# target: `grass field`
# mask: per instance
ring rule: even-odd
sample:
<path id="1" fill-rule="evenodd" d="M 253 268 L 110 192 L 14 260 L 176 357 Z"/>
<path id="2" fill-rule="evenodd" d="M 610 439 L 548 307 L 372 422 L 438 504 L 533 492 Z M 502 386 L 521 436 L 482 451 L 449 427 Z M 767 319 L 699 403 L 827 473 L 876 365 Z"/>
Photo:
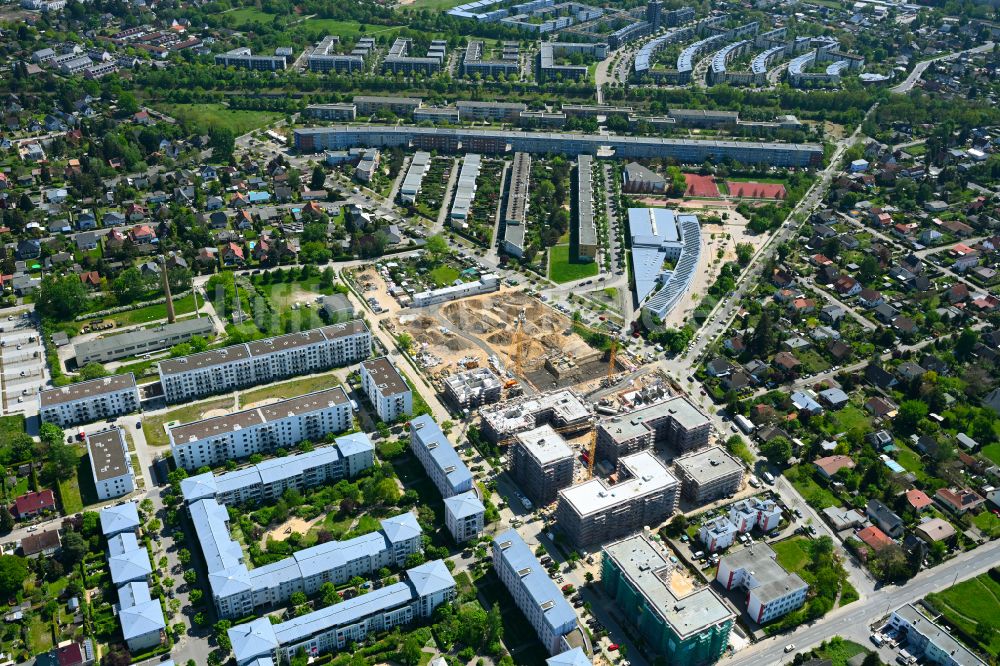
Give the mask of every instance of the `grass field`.
<path id="1" fill-rule="evenodd" d="M 325 373 L 325 374 L 296 378 L 293 382 L 271 385 L 240 393 L 239 398 L 241 408 L 256 402 L 277 398 L 285 398 L 334 387 L 342 384 L 342 378 L 338 377 L 336 373 Z"/>
<path id="2" fill-rule="evenodd" d="M 15 436 L 19 435 L 25 432 L 24 417 L 21 415 L 9 415 L 0 417 L 0 443 L 4 443 L 11 442 Z"/>
<path id="3" fill-rule="evenodd" d="M 831 417 L 836 423 L 838 428 L 838 432 L 845 431 L 860 430 L 866 433 L 870 428 L 870 421 L 865 411 L 853 405 L 849 404 L 842 409 L 833 413 Z"/>
<path id="4" fill-rule="evenodd" d="M 154 104 L 156 109 L 174 118 L 192 132 L 205 133 L 212 127 L 224 127 L 230 129 L 237 137 L 264 126 L 280 118 L 282 114 L 265 111 L 230 110 L 222 104 Z"/>
<path id="5" fill-rule="evenodd" d="M 227 397 L 178 408 L 157 416 L 148 417 L 143 420 L 143 429 L 147 443 L 151 446 L 168 446 L 169 442 L 163 425 L 172 421 L 183 423 L 199 420 L 204 413 L 217 409 L 231 409 L 233 405 L 233 398 Z"/>
<path id="6" fill-rule="evenodd" d="M 800 573 L 810 558 L 807 548 L 807 540 L 804 536 L 771 543 L 771 547 L 775 551 L 777 558 L 777 562 L 785 569 L 790 572 Z"/>
<path id="7" fill-rule="evenodd" d="M 151 305 L 108 317 L 114 320 L 121 326 L 127 326 L 141 324 L 167 318 L 166 303 Z M 174 301 L 175 314 L 179 316 L 195 312 L 194 297 L 191 293 L 182 298 Z"/>
<path id="8" fill-rule="evenodd" d="M 867 653 L 868 651 L 865 647 L 857 643 L 834 637 L 824 649 L 816 651 L 820 658 L 830 660 L 832 666 L 845 666 L 850 659 L 858 654 Z"/>
<path id="9" fill-rule="evenodd" d="M 914 451 L 901 442 L 896 444 L 897 450 L 892 454 L 898 463 L 910 472 L 914 473 L 920 479 L 926 478 L 923 463 L 919 455 Z"/>
<path id="10" fill-rule="evenodd" d="M 75 451 L 78 457 L 76 476 L 64 481 L 59 482 L 59 493 L 64 514 L 70 515 L 81 512 L 85 506 L 95 504 L 98 500 L 91 469 L 90 460 L 84 445 L 75 445 Z"/>
<path id="11" fill-rule="evenodd" d="M 992 443 L 982 448 L 982 454 L 996 464 L 1000 465 L 1000 443 Z"/>
<path id="12" fill-rule="evenodd" d="M 398 4 L 400 8 L 421 10 L 422 9 L 427 9 L 439 11 L 450 9 L 464 2 L 466 0 L 414 0 L 411 2 Z"/>
<path id="13" fill-rule="evenodd" d="M 429 276 L 434 282 L 436 287 L 439 288 L 451 285 L 456 280 L 459 278 L 459 272 L 453 267 L 446 265 L 441 265 L 431 270 Z"/>
<path id="14" fill-rule="evenodd" d="M 819 509 L 839 505 L 836 497 L 830 492 L 821 486 L 813 479 L 810 467 L 794 466 L 785 471 L 785 475 L 800 494 L 814 508 Z"/>
<path id="15" fill-rule="evenodd" d="M 1000 518 L 997 518 L 991 511 L 982 511 L 974 517 L 973 521 L 977 528 L 985 535 L 992 538 L 1000 535 Z"/>
<path id="16" fill-rule="evenodd" d="M 975 637 L 978 623 L 985 622 L 993 626 L 1000 615 L 1000 584 L 991 578 L 988 572 L 977 577 L 958 584 L 939 593 L 931 593 L 927 598 L 949 623 L 959 628 L 969 635 Z M 980 647 L 994 657 L 1000 656 L 1000 633 L 994 630 L 990 634 L 988 643 L 980 643 Z"/>
<path id="17" fill-rule="evenodd" d="M 596 262 L 576 263 L 570 263 L 570 245 L 557 245 L 549 249 L 549 278 L 559 283 L 564 283 L 598 275 L 599 269 Z"/>

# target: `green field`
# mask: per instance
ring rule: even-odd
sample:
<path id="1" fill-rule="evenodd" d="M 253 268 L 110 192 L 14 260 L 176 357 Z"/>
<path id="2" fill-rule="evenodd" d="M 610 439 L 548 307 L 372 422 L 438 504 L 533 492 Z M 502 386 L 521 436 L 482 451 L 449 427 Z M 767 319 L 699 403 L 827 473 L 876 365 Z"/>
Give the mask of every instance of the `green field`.
<path id="1" fill-rule="evenodd" d="M 831 660 L 831 666 L 846 666 L 847 662 L 856 655 L 869 652 L 865 647 L 855 642 L 844 640 L 839 637 L 834 637 L 825 648 L 816 651 L 820 658 Z"/>
<path id="2" fill-rule="evenodd" d="M 1000 634 L 995 628 L 997 619 L 1000 615 L 1000 584 L 991 577 L 989 573 L 985 573 L 947 589 L 940 593 L 929 594 L 927 598 L 943 616 L 945 620 L 979 642 L 980 647 L 994 657 L 1000 656 Z M 981 621 L 993 628 L 985 637 L 977 636 L 977 626 Z"/>
<path id="3" fill-rule="evenodd" d="M 229 129 L 237 136 L 242 135 L 278 120 L 282 115 L 274 112 L 242 110 L 231 110 L 220 104 L 153 104 L 156 109 L 174 118 L 192 132 L 207 133 L 211 127 L 224 127 Z"/>
<path id="4" fill-rule="evenodd" d="M 435 287 L 439 288 L 449 286 L 459 278 L 459 271 L 452 267 L 447 265 L 441 265 L 431 270 L 429 274 L 430 279 L 434 281 Z"/>
<path id="5" fill-rule="evenodd" d="M 9 442 L 16 436 L 25 432 L 24 419 L 23 415 L 10 415 L 0 417 L 0 442 L 4 443 Z"/>
<path id="6" fill-rule="evenodd" d="M 240 28 L 248 24 L 257 23 L 263 23 L 270 25 L 273 23 L 274 15 L 266 13 L 253 7 L 242 7 L 231 11 L 225 12 L 227 22 L 235 28 Z"/>
<path id="7" fill-rule="evenodd" d="M 292 382 L 267 386 L 253 390 L 240 393 L 239 398 L 241 409 L 253 403 L 276 398 L 286 398 L 296 395 L 300 395 L 341 385 L 342 381 L 334 372 L 324 374 L 297 378 Z"/>
<path id="8" fill-rule="evenodd" d="M 801 573 L 801 572 L 809 560 L 807 540 L 804 536 L 776 542 L 770 545 L 775 552 L 777 557 L 777 562 L 786 570 L 790 572 Z"/>
<path id="9" fill-rule="evenodd" d="M 107 317 L 116 321 L 119 326 L 128 326 L 146 323 L 167 318 L 166 303 L 147 306 Z M 179 316 L 195 312 L 194 295 L 189 294 L 182 298 L 174 301 L 175 314 Z"/>
<path id="10" fill-rule="evenodd" d="M 982 454 L 996 464 L 1000 465 L 1000 443 L 992 443 L 982 448 Z"/>
<path id="11" fill-rule="evenodd" d="M 832 493 L 819 485 L 812 477 L 811 465 L 805 466 L 794 466 L 785 471 L 785 475 L 810 506 L 816 509 L 821 509 L 832 506 L 836 506 L 840 503 Z"/>
<path id="12" fill-rule="evenodd" d="M 464 2 L 466 0 L 415 0 L 406 4 L 399 4 L 399 7 L 405 9 L 418 9 L 416 10 L 426 9 L 440 11 L 448 10 Z"/>
<path id="13" fill-rule="evenodd" d="M 557 245 L 549 249 L 549 277 L 556 282 L 563 283 L 598 275 L 599 269 L 596 262 L 577 263 L 570 263 L 570 245 Z"/>
<path id="14" fill-rule="evenodd" d="M 1000 519 L 989 511 L 982 511 L 974 517 L 973 521 L 977 528 L 987 537 L 992 538 L 1000 535 Z"/>
<path id="15" fill-rule="evenodd" d="M 926 476 L 921 458 L 918 453 L 901 443 L 896 444 L 897 449 L 894 453 L 895 460 L 908 471 L 914 473 L 919 479 L 923 480 Z"/>

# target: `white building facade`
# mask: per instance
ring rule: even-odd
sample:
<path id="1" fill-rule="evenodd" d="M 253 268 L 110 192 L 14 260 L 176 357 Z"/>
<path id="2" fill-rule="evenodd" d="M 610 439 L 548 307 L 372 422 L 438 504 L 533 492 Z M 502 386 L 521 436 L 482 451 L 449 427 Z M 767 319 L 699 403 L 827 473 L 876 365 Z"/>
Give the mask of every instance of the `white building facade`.
<path id="1" fill-rule="evenodd" d="M 413 411 L 413 400 L 412 391 L 400 374 L 387 357 L 381 357 L 360 363 L 360 373 L 362 381 L 362 387 L 375 409 L 380 419 L 386 422 L 392 422 L 411 415 Z"/>
<path id="2" fill-rule="evenodd" d="M 131 413 L 140 410 L 140 400 L 133 373 L 125 373 L 40 391 L 38 395 L 40 421 L 56 424 L 63 428 Z"/>

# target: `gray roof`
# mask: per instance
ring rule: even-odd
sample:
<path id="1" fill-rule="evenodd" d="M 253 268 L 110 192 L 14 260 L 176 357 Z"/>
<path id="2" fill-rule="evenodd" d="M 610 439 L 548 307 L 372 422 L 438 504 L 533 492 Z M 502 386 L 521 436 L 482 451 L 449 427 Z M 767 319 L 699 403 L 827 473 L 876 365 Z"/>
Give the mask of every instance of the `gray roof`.
<path id="1" fill-rule="evenodd" d="M 99 514 L 102 530 L 102 534 L 107 537 L 127 531 L 135 531 L 140 525 L 137 508 L 138 505 L 134 502 L 126 502 L 128 503 L 109 507 L 102 509 Z"/>
<path id="2" fill-rule="evenodd" d="M 242 664 L 256 658 L 270 658 L 273 653 L 280 645 L 275 634 L 274 627 L 268 618 L 259 618 L 247 623 L 230 628 L 227 632 L 233 648 L 234 655 L 238 664 Z"/>
<path id="3" fill-rule="evenodd" d="M 214 325 L 210 317 L 205 316 L 186 319 L 170 324 L 165 324 L 151 328 L 136 330 L 83 342 L 73 345 L 77 357 L 88 358 L 121 348 L 126 345 L 144 346 L 157 341 L 163 341 L 164 348 L 168 345 L 167 338 L 178 335 L 198 335 L 211 333 L 214 329 Z"/>
<path id="4" fill-rule="evenodd" d="M 126 641 L 138 637 L 157 631 L 162 631 L 166 628 L 162 607 L 158 599 L 151 599 L 127 608 L 122 608 L 119 613 L 123 636 Z"/>
<path id="5" fill-rule="evenodd" d="M 87 446 L 93 475 L 96 481 L 101 481 L 119 477 L 131 471 L 121 430 L 114 428 L 87 436 Z"/>
<path id="6" fill-rule="evenodd" d="M 169 436 L 173 442 L 180 444 L 213 436 L 217 436 L 240 429 L 244 429 L 287 418 L 322 410 L 334 405 L 346 404 L 350 401 L 341 386 L 330 388 L 298 396 L 260 407 L 174 426 L 169 429 Z"/>
<path id="7" fill-rule="evenodd" d="M 676 466 L 681 469 L 699 485 L 733 473 L 742 473 L 744 468 L 740 462 L 721 447 L 716 446 L 680 457 L 674 460 Z"/>
<path id="8" fill-rule="evenodd" d="M 648 422 L 668 416 L 676 421 L 686 429 L 691 429 L 708 424 L 708 417 L 703 413 L 689 400 L 684 396 L 676 396 L 663 401 L 603 420 L 601 425 L 613 439 L 619 442 L 628 441 L 649 431 Z"/>
<path id="9" fill-rule="evenodd" d="M 663 575 L 672 569 L 672 564 L 660 550 L 641 535 L 636 535 L 606 546 L 603 550 L 604 556 L 610 558 L 646 601 L 650 611 L 657 614 L 676 634 L 682 641 L 710 627 L 735 620 L 735 615 L 711 587 L 701 587 L 684 596 L 677 596 L 668 583 L 670 577 Z"/>
<path id="10" fill-rule="evenodd" d="M 360 364 L 368 373 L 379 388 L 380 393 L 384 396 L 398 395 L 410 391 L 409 387 L 403 379 L 401 375 L 389 359 L 385 356 L 374 359 L 364 361 Z"/>
<path id="11" fill-rule="evenodd" d="M 551 657 L 546 660 L 546 666 L 590 666 L 592 663 L 581 647 L 576 647 Z"/>
<path id="12" fill-rule="evenodd" d="M 48 389 L 40 391 L 40 404 L 42 408 L 54 405 L 85 399 L 129 389 L 135 390 L 135 382 L 134 375 L 130 372 L 72 384 L 57 388 Z"/>
<path id="13" fill-rule="evenodd" d="M 790 574 L 781 567 L 776 561 L 776 554 L 767 544 L 758 542 L 751 546 L 724 556 L 727 567 L 732 570 L 744 570 L 751 572 L 757 584 L 753 589 L 763 604 L 771 600 L 783 597 L 790 591 L 809 586 L 795 573 Z"/>
<path id="14" fill-rule="evenodd" d="M 567 445 L 563 437 L 548 424 L 544 424 L 537 428 L 517 434 L 516 438 L 522 448 L 533 457 L 540 467 L 550 463 L 568 458 L 573 458 L 574 454 L 572 449 Z"/>
<path id="15" fill-rule="evenodd" d="M 621 480 L 616 484 L 610 486 L 602 479 L 596 478 L 559 491 L 561 501 L 567 502 L 578 515 L 586 516 L 639 498 L 675 486 L 678 482 L 660 461 L 647 450 L 619 459 L 619 465 L 629 470 L 633 475 L 629 478 Z"/>
<path id="16" fill-rule="evenodd" d="M 984 666 L 986 664 L 960 643 L 946 630 L 936 624 L 913 605 L 908 604 L 895 610 L 894 613 L 908 622 L 911 628 L 937 647 L 941 652 L 945 653 L 960 666 Z"/>

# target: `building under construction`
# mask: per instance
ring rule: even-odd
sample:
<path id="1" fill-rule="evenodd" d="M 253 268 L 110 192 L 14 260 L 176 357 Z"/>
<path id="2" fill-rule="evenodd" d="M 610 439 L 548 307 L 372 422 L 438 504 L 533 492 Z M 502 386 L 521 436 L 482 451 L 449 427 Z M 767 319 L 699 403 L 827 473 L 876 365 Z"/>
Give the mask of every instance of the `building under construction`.
<path id="1" fill-rule="evenodd" d="M 500 379 L 489 368 L 482 367 L 472 369 L 447 377 L 443 380 L 445 393 L 449 400 L 460 409 L 473 408 L 498 402 L 501 398 L 502 386 Z"/>
<path id="2" fill-rule="evenodd" d="M 621 457 L 650 449 L 656 442 L 662 442 L 681 451 L 695 450 L 708 444 L 711 426 L 708 417 L 684 396 L 676 396 L 624 414 L 603 420 L 597 427 L 596 449 L 598 458 L 616 461 Z"/>
<path id="3" fill-rule="evenodd" d="M 491 441 L 496 443 L 505 441 L 517 434 L 547 424 L 551 425 L 557 432 L 564 434 L 582 433 L 592 426 L 592 416 L 588 407 L 574 391 L 567 389 L 562 389 L 519 399 L 480 409 L 482 433 Z"/>

